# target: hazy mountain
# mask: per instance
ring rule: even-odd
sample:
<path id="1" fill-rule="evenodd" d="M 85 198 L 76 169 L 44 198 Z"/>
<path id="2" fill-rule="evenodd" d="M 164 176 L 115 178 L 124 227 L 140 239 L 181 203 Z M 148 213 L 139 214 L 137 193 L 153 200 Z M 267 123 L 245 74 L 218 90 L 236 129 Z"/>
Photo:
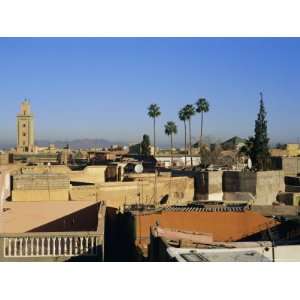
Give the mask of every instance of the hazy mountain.
<path id="1" fill-rule="evenodd" d="M 56 140 L 58 141 L 44 140 L 36 140 L 36 145 L 40 146 L 41 147 L 46 147 L 50 145 L 48 144 L 53 144 L 58 148 L 62 148 L 66 146 L 68 144 L 70 145 L 71 149 L 82 149 L 98 147 L 97 148 L 103 147 L 105 148 L 115 144 L 124 145 L 125 143 L 118 142 L 106 140 L 107 139 L 91 139 L 85 138 L 87 139 L 76 139 L 67 141 Z M 0 141 L 0 149 L 10 149 L 16 147 L 16 143 L 3 141 Z"/>
<path id="2" fill-rule="evenodd" d="M 37 139 L 36 144 L 42 147 L 45 147 L 50 145 L 48 144 L 53 144 L 58 148 L 62 148 L 68 144 L 69 144 L 70 148 L 73 149 L 82 149 L 98 147 L 97 148 L 103 147 L 106 148 L 106 147 L 110 147 L 111 145 L 120 144 L 122 145 L 123 143 L 111 141 L 104 139 L 91 139 L 85 138 L 87 139 L 78 139 L 67 141 L 58 141 L 38 140 Z"/>

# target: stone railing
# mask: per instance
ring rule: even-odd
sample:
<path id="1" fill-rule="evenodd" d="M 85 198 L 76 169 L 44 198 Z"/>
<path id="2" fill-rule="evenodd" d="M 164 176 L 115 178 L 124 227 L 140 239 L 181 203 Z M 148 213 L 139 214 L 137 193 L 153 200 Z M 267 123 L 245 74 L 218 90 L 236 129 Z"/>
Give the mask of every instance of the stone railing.
<path id="1" fill-rule="evenodd" d="M 67 258 L 78 257 L 86 257 L 95 258 L 95 260 L 103 260 L 103 236 L 93 232 L 42 232 L 40 233 L 0 234 L 0 260 L 19 259 L 28 258 L 33 260 L 36 258 L 40 260 L 45 259 L 56 260 L 60 258 L 60 260 L 67 260 Z"/>

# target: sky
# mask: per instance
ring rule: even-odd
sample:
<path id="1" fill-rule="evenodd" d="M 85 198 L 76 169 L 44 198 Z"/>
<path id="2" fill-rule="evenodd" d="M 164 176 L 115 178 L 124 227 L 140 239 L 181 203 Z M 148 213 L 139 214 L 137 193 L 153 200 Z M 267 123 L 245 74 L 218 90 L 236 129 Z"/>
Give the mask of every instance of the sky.
<path id="1" fill-rule="evenodd" d="M 158 144 L 168 143 L 169 139 L 164 133 L 164 124 L 168 121 L 175 121 L 178 127 L 175 143 L 183 144 L 183 123 L 178 120 L 178 110 L 187 104 L 194 104 L 199 97 L 204 97 L 210 102 L 210 111 L 204 115 L 204 134 L 216 139 L 225 140 L 233 136 L 247 137 L 254 134 L 254 125 L 259 107 L 259 93 L 263 91 L 268 123 L 268 132 L 272 143 L 283 142 L 297 142 L 300 135 L 299 129 L 300 95 L 300 38 L 279 38 L 0 38 L 0 142 L 16 142 L 16 115 L 24 98 L 30 99 L 35 117 L 36 138 L 42 140 L 68 140 L 84 138 L 102 138 L 117 142 L 131 143 L 139 141 L 144 133 L 152 135 L 152 121 L 147 115 L 147 107 L 152 103 L 156 103 L 160 106 L 162 114 L 157 121 Z M 192 120 L 192 129 L 193 141 L 200 136 L 200 115 L 195 115 Z"/>

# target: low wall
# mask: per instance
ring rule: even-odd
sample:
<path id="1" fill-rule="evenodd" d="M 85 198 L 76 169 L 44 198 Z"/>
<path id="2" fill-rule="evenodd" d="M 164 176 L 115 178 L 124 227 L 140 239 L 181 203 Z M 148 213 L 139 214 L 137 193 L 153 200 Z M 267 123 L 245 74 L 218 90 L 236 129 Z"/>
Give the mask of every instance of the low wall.
<path id="1" fill-rule="evenodd" d="M 147 180 L 128 182 L 113 182 L 91 186 L 72 187 L 70 191 L 70 200 L 77 201 L 91 200 L 104 201 L 108 207 L 122 208 L 124 204 L 135 204 L 139 202 L 147 204 L 152 204 L 155 200 L 154 178 L 153 180 Z M 164 197 L 168 198 L 167 204 L 178 204 L 192 201 L 194 196 L 194 180 L 191 178 L 184 177 L 157 178 L 156 198 L 158 202 Z"/>
<path id="2" fill-rule="evenodd" d="M 223 193 L 230 192 L 228 193 L 237 192 L 247 192 L 252 194 L 255 198 L 255 205 L 270 205 L 276 201 L 276 197 L 279 192 L 283 192 L 285 190 L 284 179 L 284 175 L 283 171 L 275 171 L 249 172 L 225 171 L 223 174 Z"/>
<path id="3" fill-rule="evenodd" d="M 256 195 L 256 185 L 257 173 L 251 172 L 228 171 L 227 171 L 223 171 L 223 178 L 222 186 L 223 192 L 227 192 L 231 193 L 236 192 L 248 192 L 254 194 L 252 195 Z"/>
<path id="4" fill-rule="evenodd" d="M 13 190 L 39 190 L 60 189 L 68 189 L 70 185 L 70 180 L 68 175 L 64 174 L 22 174 L 20 175 L 14 175 L 13 178 Z"/>
<path id="5" fill-rule="evenodd" d="M 284 172 L 285 175 L 290 175 L 294 176 L 298 174 L 300 171 L 300 157 L 283 157 L 282 160 L 282 168 Z"/>
<path id="6" fill-rule="evenodd" d="M 256 197 L 255 204 L 260 205 L 272 205 L 273 202 L 276 201 L 276 198 L 279 192 L 284 192 L 285 190 L 284 177 L 284 172 L 282 171 L 267 171 L 263 172 L 257 172 L 256 195 Z"/>
<path id="7" fill-rule="evenodd" d="M 69 176 L 71 181 L 76 181 L 88 183 L 101 183 L 105 182 L 105 172 L 108 166 L 88 166 L 82 170 L 78 171 L 73 171 L 68 167 L 64 165 L 55 165 L 53 166 L 24 166 L 21 170 L 22 174 L 33 175 L 44 174 L 48 174 L 52 175 L 57 174 Z"/>
<path id="8" fill-rule="evenodd" d="M 194 177 L 195 192 L 195 196 L 194 199 L 197 200 L 208 200 L 215 197 L 216 198 L 222 198 L 222 179 L 223 171 L 216 171 L 210 172 L 206 171 L 204 172 L 195 172 Z"/>
<path id="9" fill-rule="evenodd" d="M 52 189 L 48 190 L 13 190 L 12 193 L 12 201 L 25 201 L 29 202 L 36 201 L 68 201 L 69 199 L 69 189 Z"/>
<path id="10" fill-rule="evenodd" d="M 70 183 L 68 175 L 64 174 L 22 174 L 13 176 L 13 182 L 12 201 L 69 201 L 69 193 Z"/>
<path id="11" fill-rule="evenodd" d="M 108 166 L 89 166 L 84 169 L 85 170 L 79 171 L 70 171 L 69 176 L 70 174 L 70 180 L 73 181 L 77 181 L 85 183 L 92 183 L 97 184 L 105 182 L 105 174 L 107 167 Z"/>

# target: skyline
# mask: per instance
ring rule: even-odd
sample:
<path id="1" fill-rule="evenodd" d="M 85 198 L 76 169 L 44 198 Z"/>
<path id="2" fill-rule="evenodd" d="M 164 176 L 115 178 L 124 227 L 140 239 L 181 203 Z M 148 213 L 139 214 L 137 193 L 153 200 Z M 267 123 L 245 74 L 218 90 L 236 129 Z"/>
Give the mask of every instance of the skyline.
<path id="1" fill-rule="evenodd" d="M 168 144 L 168 137 L 164 135 L 163 125 L 168 121 L 175 121 L 179 131 L 175 139 L 175 144 L 183 144 L 183 124 L 178 119 L 177 112 L 186 104 L 194 104 L 199 97 L 205 97 L 210 102 L 211 111 L 204 116 L 204 135 L 224 140 L 236 135 L 246 138 L 254 133 L 254 123 L 259 109 L 259 92 L 263 92 L 267 114 L 270 143 L 298 141 L 297 115 L 300 105 L 297 99 L 299 88 L 297 81 L 300 72 L 297 54 L 300 49 L 300 40 L 296 38 L 120 38 L 0 38 L 0 93 L 2 109 L 0 131 L 1 143 L 15 143 L 16 131 L 15 118 L 25 97 L 30 99 L 34 115 L 37 140 L 69 140 L 85 138 L 99 138 L 127 143 L 139 142 L 144 132 L 152 137 L 152 122 L 147 115 L 147 108 L 152 102 L 160 105 L 162 114 L 157 123 L 158 144 Z M 200 115 L 196 115 L 192 120 L 193 138 L 198 138 L 200 134 Z"/>

